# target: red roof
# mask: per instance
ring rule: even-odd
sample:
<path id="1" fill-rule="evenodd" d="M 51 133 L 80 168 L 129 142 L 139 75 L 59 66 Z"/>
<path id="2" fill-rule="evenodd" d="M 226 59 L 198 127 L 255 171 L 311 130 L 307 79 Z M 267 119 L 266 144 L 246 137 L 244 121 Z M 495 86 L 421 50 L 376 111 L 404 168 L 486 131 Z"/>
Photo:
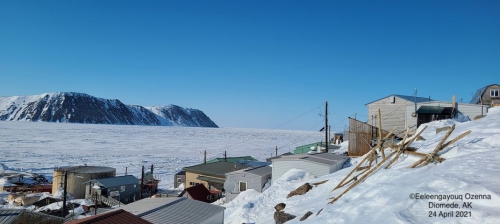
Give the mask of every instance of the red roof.
<path id="1" fill-rule="evenodd" d="M 209 202 L 208 195 L 209 197 L 212 193 L 202 184 L 198 184 L 198 185 L 193 186 L 185 189 L 184 191 L 188 193 L 191 197 L 193 199 L 204 202 Z M 181 194 L 182 195 L 184 192 Z"/>
<path id="2" fill-rule="evenodd" d="M 138 217 L 122 209 L 112 211 L 108 212 L 82 219 L 74 220 L 66 223 L 68 224 L 152 224 L 152 223 L 148 221 Z"/>

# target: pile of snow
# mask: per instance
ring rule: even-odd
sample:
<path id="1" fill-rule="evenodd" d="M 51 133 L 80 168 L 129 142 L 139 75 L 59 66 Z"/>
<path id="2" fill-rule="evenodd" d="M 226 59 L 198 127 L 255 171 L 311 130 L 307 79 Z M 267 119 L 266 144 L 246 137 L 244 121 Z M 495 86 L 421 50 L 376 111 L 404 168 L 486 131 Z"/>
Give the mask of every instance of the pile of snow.
<path id="1" fill-rule="evenodd" d="M 293 182 L 310 179 L 315 178 L 314 175 L 313 175 L 308 172 L 301 169 L 292 168 L 292 169 L 288 171 L 275 181 L 278 182 Z"/>
<path id="2" fill-rule="evenodd" d="M 62 199 L 64 195 L 64 190 L 63 188 L 59 188 L 53 196 L 55 198 L 60 198 Z M 66 200 L 72 200 L 75 198 L 68 192 L 66 192 Z"/>
<path id="3" fill-rule="evenodd" d="M 331 198 L 339 196 L 349 185 L 332 192 L 332 189 L 355 167 L 352 166 L 319 178 L 299 181 L 295 178 L 289 178 L 297 175 L 288 174 L 280 181 L 274 182 L 270 188 L 262 193 L 253 197 L 236 198 L 234 203 L 226 203 L 225 223 L 274 223 L 274 206 L 282 202 L 286 204 L 285 213 L 295 214 L 296 218 L 286 223 L 442 223 L 497 223 L 500 218 L 500 187 L 498 175 L 500 171 L 500 114 L 500 108 L 492 108 L 486 117 L 475 121 L 463 122 L 450 120 L 431 122 L 423 133 L 425 140 L 415 142 L 412 146 L 418 148 L 418 152 L 431 153 L 446 133 L 445 131 L 436 134 L 435 129 L 439 127 L 456 125 L 455 130 L 448 139 L 448 141 L 471 129 L 471 133 L 445 149 L 439 155 L 447 160 L 441 163 L 431 163 L 426 166 L 413 169 L 406 168 L 417 161 L 419 157 L 404 154 L 388 169 L 379 169 L 344 195 L 333 204 L 329 204 Z M 312 189 L 305 195 L 286 198 L 287 194 L 306 182 L 313 183 L 324 180 L 328 181 Z M 314 214 L 302 222 L 298 220 L 309 210 Z M 351 160 L 352 165 L 358 164 L 363 157 Z M 386 149 L 386 156 L 391 150 Z M 448 208 L 455 205 L 459 208 Z M 445 216 L 451 213 L 453 217 Z M 460 215 L 469 217 L 455 217 Z"/>
<path id="4" fill-rule="evenodd" d="M 17 186 L 14 184 L 10 183 L 10 181 L 8 181 L 8 180 L 4 178 L 0 178 L 0 186 L 6 187 L 11 186 Z"/>

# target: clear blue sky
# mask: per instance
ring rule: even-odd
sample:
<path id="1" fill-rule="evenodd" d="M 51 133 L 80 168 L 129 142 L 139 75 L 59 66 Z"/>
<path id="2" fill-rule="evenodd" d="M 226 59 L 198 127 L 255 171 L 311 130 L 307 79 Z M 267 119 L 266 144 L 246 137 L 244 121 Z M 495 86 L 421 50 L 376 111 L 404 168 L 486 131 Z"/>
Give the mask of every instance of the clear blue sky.
<path id="1" fill-rule="evenodd" d="M 418 95 L 439 100 L 450 100 L 453 93 L 460 100 L 469 101 L 476 90 L 489 84 L 500 83 L 500 1 L 252 1 L 32 1 L 0 0 L 0 96 L 27 95 L 65 91 L 81 92 L 104 98 L 120 99 L 123 103 L 147 106 L 174 104 L 181 106 L 201 109 L 221 127 L 300 129 L 319 129 L 324 102 L 329 101 L 331 113 L 329 117 L 336 130 L 343 130 L 346 116 L 367 115 L 366 103 L 393 93 L 411 96 L 418 87 Z"/>

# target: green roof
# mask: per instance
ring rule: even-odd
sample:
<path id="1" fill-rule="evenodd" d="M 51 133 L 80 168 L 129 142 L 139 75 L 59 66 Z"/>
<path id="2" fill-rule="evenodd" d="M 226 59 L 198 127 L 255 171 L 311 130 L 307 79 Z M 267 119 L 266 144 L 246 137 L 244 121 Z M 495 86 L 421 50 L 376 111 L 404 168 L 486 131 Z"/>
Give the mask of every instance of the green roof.
<path id="1" fill-rule="evenodd" d="M 251 166 L 241 164 L 237 164 L 229 162 L 215 162 L 211 163 L 203 164 L 182 168 L 187 172 L 191 172 L 194 173 L 220 177 L 225 179 L 225 174 L 233 171 L 242 169 L 250 167 Z"/>
<path id="2" fill-rule="evenodd" d="M 309 144 L 296 147 L 294 151 L 294 154 L 300 154 L 309 152 L 312 149 L 309 149 L 313 146 L 319 145 L 323 145 L 323 143 L 321 142 L 315 142 L 317 143 L 313 143 Z"/>
<path id="3" fill-rule="evenodd" d="M 258 161 L 258 160 L 250 156 L 243 156 L 239 157 L 227 157 L 226 160 L 226 162 L 235 163 L 242 163 L 252 161 Z M 224 158 L 215 158 L 206 162 L 208 163 L 206 164 L 211 163 L 220 162 L 224 162 L 225 160 Z"/>

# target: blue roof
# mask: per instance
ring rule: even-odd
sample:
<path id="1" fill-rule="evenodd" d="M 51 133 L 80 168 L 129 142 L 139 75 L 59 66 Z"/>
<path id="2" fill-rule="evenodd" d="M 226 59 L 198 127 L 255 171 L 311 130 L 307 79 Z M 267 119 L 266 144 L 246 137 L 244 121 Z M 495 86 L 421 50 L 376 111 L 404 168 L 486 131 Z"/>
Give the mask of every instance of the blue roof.
<path id="1" fill-rule="evenodd" d="M 416 103 L 426 102 L 431 101 L 435 101 L 435 100 L 423 97 L 418 97 L 402 95 L 394 94 L 392 94 L 387 96 L 370 102 L 366 104 L 365 105 L 365 106 L 369 104 L 373 103 L 386 98 L 393 96 L 400 98 L 409 102 Z"/>
<path id="2" fill-rule="evenodd" d="M 139 179 L 132 175 L 125 175 L 127 176 L 122 176 L 107 178 L 100 179 L 94 180 L 100 183 L 104 186 L 107 187 L 115 186 L 119 186 L 131 184 L 137 184 L 139 183 Z"/>
<path id="3" fill-rule="evenodd" d="M 472 99 L 470 102 L 470 104 L 479 104 L 481 99 L 481 98 L 486 90 L 491 86 L 495 85 L 499 85 L 497 84 L 493 84 L 489 85 L 477 90 Z"/>

